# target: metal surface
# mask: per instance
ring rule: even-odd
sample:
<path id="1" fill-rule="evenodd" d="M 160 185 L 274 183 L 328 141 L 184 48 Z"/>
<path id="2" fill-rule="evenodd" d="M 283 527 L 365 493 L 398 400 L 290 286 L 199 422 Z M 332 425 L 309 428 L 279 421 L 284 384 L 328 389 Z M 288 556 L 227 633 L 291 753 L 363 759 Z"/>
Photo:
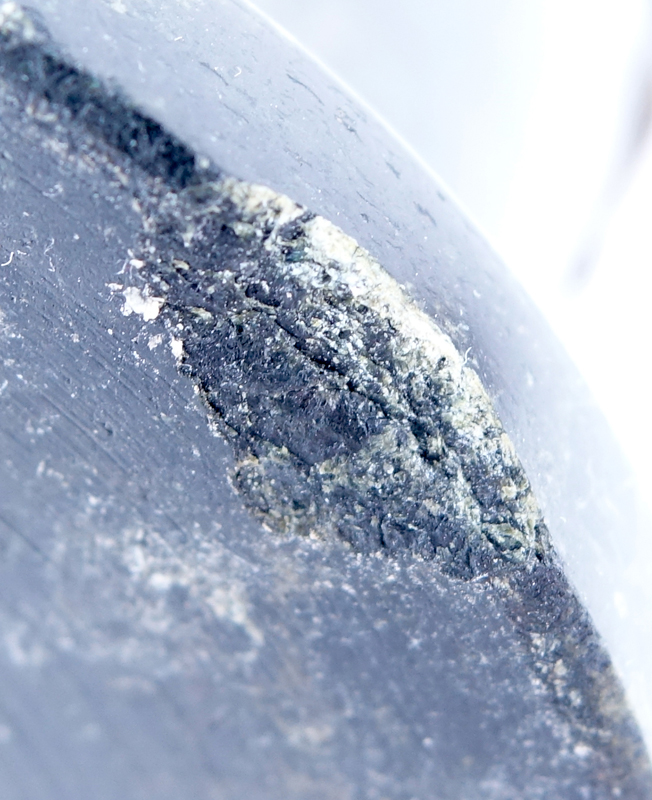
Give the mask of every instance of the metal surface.
<path id="1" fill-rule="evenodd" d="M 0 525 L 4 538 L 0 592 L 3 637 L 0 726 L 3 797 L 181 798 L 649 797 L 649 777 L 637 734 L 621 704 L 606 658 L 594 647 L 592 685 L 617 737 L 600 741 L 600 726 L 563 692 L 565 663 L 547 652 L 547 684 L 533 669 L 533 635 L 508 614 L 500 591 L 481 582 L 459 582 L 412 555 L 362 555 L 334 541 L 271 533 L 249 516 L 228 482 L 232 451 L 211 433 L 189 381 L 177 373 L 169 332 L 157 315 L 125 314 L 124 290 L 134 269 L 143 226 L 132 185 L 149 166 L 127 142 L 119 156 L 82 116 L 75 122 L 39 95 L 37 81 L 23 91 L 5 71 L 2 112 L 2 317 Z M 42 19 L 64 50 L 105 81 L 116 80 L 130 99 L 225 172 L 272 186 L 331 219 L 368 249 L 440 324 L 480 373 L 531 480 L 556 544 L 631 690 L 645 662 L 629 626 L 616 624 L 613 587 L 638 601 L 623 577 L 635 554 L 624 470 L 570 366 L 525 298 L 428 174 L 332 80 L 239 4 L 42 3 Z M 555 605 L 548 582 L 532 589 L 545 617 Z M 556 622 L 593 636 L 578 616 Z M 152 171 L 174 185 L 155 154 Z"/>

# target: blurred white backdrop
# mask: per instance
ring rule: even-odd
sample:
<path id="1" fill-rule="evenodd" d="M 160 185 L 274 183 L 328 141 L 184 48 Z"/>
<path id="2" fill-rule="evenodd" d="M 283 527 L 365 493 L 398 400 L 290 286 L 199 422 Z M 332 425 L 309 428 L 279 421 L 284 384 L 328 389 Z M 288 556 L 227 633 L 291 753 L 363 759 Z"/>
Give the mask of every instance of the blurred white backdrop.
<path id="1" fill-rule="evenodd" d="M 581 370 L 633 466 L 645 498 L 652 484 L 652 424 L 650 420 L 652 325 L 649 309 L 652 285 L 652 140 L 648 125 L 652 102 L 652 9 L 646 0 L 377 0 L 256 0 L 256 5 L 341 78 L 394 128 L 442 178 L 541 308 Z"/>

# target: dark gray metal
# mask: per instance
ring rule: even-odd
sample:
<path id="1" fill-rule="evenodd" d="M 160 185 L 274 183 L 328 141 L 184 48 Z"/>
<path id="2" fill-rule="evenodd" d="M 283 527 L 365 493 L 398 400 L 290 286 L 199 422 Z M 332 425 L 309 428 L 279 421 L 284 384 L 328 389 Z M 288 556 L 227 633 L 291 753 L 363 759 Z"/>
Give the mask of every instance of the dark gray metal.
<path id="1" fill-rule="evenodd" d="M 565 600 L 556 614 L 557 584 L 549 576 L 531 586 L 535 627 L 524 625 L 495 584 L 453 578 L 413 555 L 358 554 L 335 540 L 282 536 L 264 529 L 248 515 L 227 481 L 233 458 L 227 443 L 211 434 L 189 381 L 178 375 L 163 320 L 124 316 L 124 291 L 142 268 L 141 188 L 154 176 L 178 190 L 205 169 L 193 148 L 226 172 L 270 185 L 328 217 L 361 242 L 424 306 L 475 364 L 525 465 L 557 545 L 622 663 L 605 593 L 592 576 L 603 558 L 614 585 L 623 588 L 610 539 L 628 524 L 628 500 L 619 498 L 626 474 L 565 358 L 519 289 L 433 181 L 342 89 L 240 5 L 42 2 L 42 19 L 64 49 L 105 81 L 112 79 L 172 134 L 87 82 L 111 113 L 100 119 L 66 93 L 52 95 L 50 79 L 19 79 L 26 62 L 5 51 L 0 124 L 1 214 L 0 529 L 4 535 L 1 568 L 0 786 L 6 798 L 373 798 L 650 797 L 648 763 L 608 662 L 579 606 Z M 570 632 L 584 661 L 547 651 L 538 673 L 532 664 L 547 626 Z M 120 135 L 131 124 L 154 132 L 151 152 Z M 589 689 L 585 707 L 570 692 L 578 663 L 578 686 Z"/>

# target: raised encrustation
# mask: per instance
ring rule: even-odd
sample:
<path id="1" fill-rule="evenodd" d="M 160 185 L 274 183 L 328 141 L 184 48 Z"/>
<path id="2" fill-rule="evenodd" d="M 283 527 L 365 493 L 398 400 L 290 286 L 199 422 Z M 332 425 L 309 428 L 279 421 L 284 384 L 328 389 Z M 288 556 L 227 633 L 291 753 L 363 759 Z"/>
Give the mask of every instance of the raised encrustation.
<path id="1" fill-rule="evenodd" d="M 547 533 L 524 471 L 477 375 L 447 336 L 407 295 L 400 285 L 358 244 L 330 222 L 269 189 L 228 178 L 160 195 L 145 211 L 143 244 L 138 258 L 149 296 L 165 300 L 163 311 L 177 341 L 180 368 L 193 380 L 217 429 L 233 443 L 237 459 L 232 481 L 246 503 L 268 526 L 280 532 L 339 536 L 362 552 L 408 550 L 439 563 L 446 572 L 466 578 L 500 571 L 510 564 L 533 565 L 549 547 Z"/>

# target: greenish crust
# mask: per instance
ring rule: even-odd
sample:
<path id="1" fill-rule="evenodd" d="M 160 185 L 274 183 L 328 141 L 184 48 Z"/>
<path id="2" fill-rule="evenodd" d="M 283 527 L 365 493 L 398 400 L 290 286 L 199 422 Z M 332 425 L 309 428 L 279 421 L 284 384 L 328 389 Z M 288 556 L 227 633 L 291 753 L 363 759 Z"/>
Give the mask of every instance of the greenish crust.
<path id="1" fill-rule="evenodd" d="M 165 313 L 183 347 L 180 358 L 183 371 L 193 379 L 219 431 L 231 440 L 238 458 L 232 481 L 249 508 L 271 527 L 281 532 L 338 536 L 363 552 L 408 550 L 439 563 L 446 572 L 466 579 L 492 573 L 508 564 L 530 565 L 544 557 L 549 541 L 526 476 L 478 378 L 447 337 L 368 253 L 332 224 L 266 188 L 228 179 L 164 196 L 146 216 L 147 237 L 138 259 L 150 281 L 149 293 L 165 299 Z"/>

